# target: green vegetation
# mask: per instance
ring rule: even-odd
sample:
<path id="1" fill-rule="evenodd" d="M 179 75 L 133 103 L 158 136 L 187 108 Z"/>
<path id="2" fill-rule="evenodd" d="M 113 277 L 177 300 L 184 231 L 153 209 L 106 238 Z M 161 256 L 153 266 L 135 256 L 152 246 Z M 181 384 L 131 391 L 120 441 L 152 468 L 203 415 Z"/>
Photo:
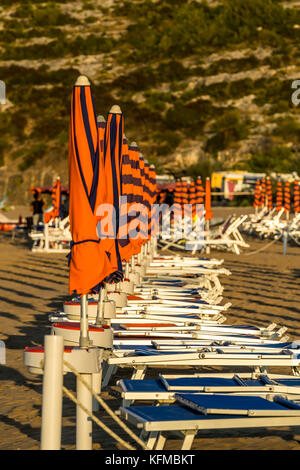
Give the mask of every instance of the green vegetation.
<path id="1" fill-rule="evenodd" d="M 249 171 L 258 172 L 264 172 L 268 173 L 275 172 L 292 172 L 296 171 L 300 175 L 300 162 L 299 155 L 292 150 L 291 148 L 283 146 L 273 146 L 268 150 L 254 154 L 250 158 L 247 162 L 245 166 Z"/>
<path id="2" fill-rule="evenodd" d="M 210 153 L 214 154 L 221 150 L 228 148 L 240 140 L 248 137 L 249 123 L 248 121 L 242 119 L 239 110 L 230 110 L 226 112 L 221 117 L 217 118 L 213 125 L 211 130 L 215 133 L 212 137 L 208 139 L 205 150 Z"/>

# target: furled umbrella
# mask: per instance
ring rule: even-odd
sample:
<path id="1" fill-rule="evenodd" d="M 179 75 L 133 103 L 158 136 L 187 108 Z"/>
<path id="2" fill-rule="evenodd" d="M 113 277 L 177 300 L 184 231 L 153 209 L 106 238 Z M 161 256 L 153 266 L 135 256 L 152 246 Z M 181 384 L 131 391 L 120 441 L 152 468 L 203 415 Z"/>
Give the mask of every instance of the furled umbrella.
<path id="1" fill-rule="evenodd" d="M 99 176 L 99 149 L 98 132 L 93 98 L 90 84 L 86 76 L 80 76 L 77 80 L 72 92 L 69 140 L 69 206 L 70 228 L 72 239 L 69 260 L 69 294 L 75 293 L 81 296 L 81 309 L 80 346 L 85 347 L 89 346 L 87 316 L 87 294 L 91 292 L 95 286 L 102 282 L 111 271 L 111 267 L 109 259 L 103 248 L 97 233 L 96 199 Z"/>
<path id="2" fill-rule="evenodd" d="M 261 197 L 262 205 L 265 206 L 266 204 L 266 179 L 264 178 L 262 178 L 261 183 Z"/>
<path id="3" fill-rule="evenodd" d="M 300 194 L 299 183 L 296 179 L 294 182 L 294 204 L 293 206 L 295 214 L 300 212 Z"/>
<path id="4" fill-rule="evenodd" d="M 57 218 L 61 216 L 61 184 L 60 177 L 57 177 L 57 178 L 53 185 L 52 190 L 51 196 L 52 204 L 52 209 L 49 211 L 44 213 L 44 222 L 47 223 L 52 219 L 53 219 Z"/>
<path id="5" fill-rule="evenodd" d="M 208 221 L 212 219 L 213 218 L 213 214 L 211 208 L 211 191 L 210 178 L 208 177 L 206 178 L 205 189 L 205 220 Z"/>
<path id="6" fill-rule="evenodd" d="M 290 188 L 290 183 L 287 181 L 286 180 L 284 187 L 284 207 L 286 214 L 287 218 L 289 218 L 289 214 L 291 210 L 291 205 Z"/>
<path id="7" fill-rule="evenodd" d="M 128 263 L 132 256 L 132 247 L 128 233 L 128 218 L 129 206 L 131 202 L 132 190 L 133 192 L 132 170 L 131 163 L 129 157 L 128 141 L 124 133 L 123 136 L 122 156 L 121 175 L 121 192 L 120 215 L 119 237 L 118 241 L 119 245 L 119 249 L 120 255 L 122 260 Z"/>
<path id="8" fill-rule="evenodd" d="M 190 182 L 189 193 L 190 199 L 189 201 L 192 207 L 192 217 L 194 221 L 196 214 L 196 191 L 195 182 L 193 181 Z"/>
<path id="9" fill-rule="evenodd" d="M 261 181 L 257 180 L 255 186 L 254 194 L 254 198 L 253 207 L 254 207 L 256 212 L 257 212 L 257 210 L 261 205 L 261 189 L 260 182 Z"/>
<path id="10" fill-rule="evenodd" d="M 276 211 L 279 212 L 283 207 L 283 194 L 282 183 L 279 179 L 277 182 L 276 191 Z"/>
<path id="11" fill-rule="evenodd" d="M 271 210 L 273 206 L 272 197 L 272 186 L 271 181 L 269 177 L 268 176 L 266 180 L 266 184 L 267 202 L 267 207 L 270 211 Z"/>
<path id="12" fill-rule="evenodd" d="M 123 135 L 124 122 L 122 112 L 118 105 L 114 105 L 108 113 L 104 137 L 104 162 L 105 194 L 105 202 L 111 211 L 111 218 L 108 217 L 108 235 L 104 240 L 105 251 L 107 252 L 113 269 L 109 276 L 104 280 L 109 283 L 122 281 L 123 276 L 122 264 L 118 242 L 119 232 L 120 200 L 121 192 L 121 171 L 122 157 Z"/>

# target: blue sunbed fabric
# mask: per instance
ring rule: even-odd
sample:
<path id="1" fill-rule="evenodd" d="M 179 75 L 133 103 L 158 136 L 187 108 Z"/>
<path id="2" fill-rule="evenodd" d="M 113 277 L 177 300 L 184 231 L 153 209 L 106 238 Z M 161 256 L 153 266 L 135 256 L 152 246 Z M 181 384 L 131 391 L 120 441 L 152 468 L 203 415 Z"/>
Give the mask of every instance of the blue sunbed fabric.
<path id="1" fill-rule="evenodd" d="M 187 393 L 183 394 L 176 394 L 174 399 L 186 406 L 196 409 L 201 413 L 205 414 L 210 412 L 209 409 L 226 411 L 230 415 L 230 411 L 249 410 L 262 410 L 267 412 L 281 410 L 279 411 L 287 410 L 287 407 L 277 402 L 268 400 L 258 396 L 235 396 L 219 394 L 220 395 L 192 394 Z M 295 408 L 300 410 L 300 406 L 299 405 Z"/>

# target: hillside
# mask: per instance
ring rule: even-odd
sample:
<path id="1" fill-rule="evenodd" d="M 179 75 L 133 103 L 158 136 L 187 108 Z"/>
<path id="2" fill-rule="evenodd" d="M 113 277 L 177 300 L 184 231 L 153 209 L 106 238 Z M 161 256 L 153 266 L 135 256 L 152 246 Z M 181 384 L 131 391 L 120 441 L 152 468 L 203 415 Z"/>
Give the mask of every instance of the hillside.
<path id="1" fill-rule="evenodd" d="M 137 141 L 143 153 L 159 170 L 178 175 L 208 174 L 212 169 L 233 168 L 247 168 L 251 170 L 300 171 L 298 152 L 300 140 L 300 107 L 292 103 L 292 82 L 300 77 L 299 41 L 300 37 L 300 2 L 267 0 L 226 0 L 222 1 L 150 0 L 128 1 L 124 0 L 32 1 L 2 0 L 0 10 L 0 79 L 6 83 L 6 105 L 0 105 L 0 199 L 5 193 L 11 203 L 27 202 L 29 197 L 28 189 L 33 184 L 49 185 L 58 173 L 67 184 L 67 167 L 69 106 L 72 87 L 78 74 L 86 74 L 92 82 L 97 114 L 106 115 L 112 104 L 119 103 L 124 113 L 126 134 L 130 141 Z"/>

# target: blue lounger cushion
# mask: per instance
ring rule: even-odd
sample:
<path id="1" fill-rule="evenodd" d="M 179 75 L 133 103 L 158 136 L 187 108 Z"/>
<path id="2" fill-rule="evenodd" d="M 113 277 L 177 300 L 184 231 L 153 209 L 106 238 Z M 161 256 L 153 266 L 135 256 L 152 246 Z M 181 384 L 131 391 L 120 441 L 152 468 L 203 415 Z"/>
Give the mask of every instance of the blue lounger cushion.
<path id="1" fill-rule="evenodd" d="M 289 400 L 284 400 L 280 397 L 275 397 L 274 401 L 270 401 L 264 398 L 257 396 L 236 396 L 218 394 L 220 395 L 193 394 L 186 393 L 184 394 L 175 394 L 175 400 L 184 405 L 197 411 L 202 414 L 234 414 L 247 415 L 251 412 L 259 411 L 268 416 L 277 415 L 277 412 L 289 413 L 292 414 L 294 410 L 300 410 L 300 405 Z"/>

